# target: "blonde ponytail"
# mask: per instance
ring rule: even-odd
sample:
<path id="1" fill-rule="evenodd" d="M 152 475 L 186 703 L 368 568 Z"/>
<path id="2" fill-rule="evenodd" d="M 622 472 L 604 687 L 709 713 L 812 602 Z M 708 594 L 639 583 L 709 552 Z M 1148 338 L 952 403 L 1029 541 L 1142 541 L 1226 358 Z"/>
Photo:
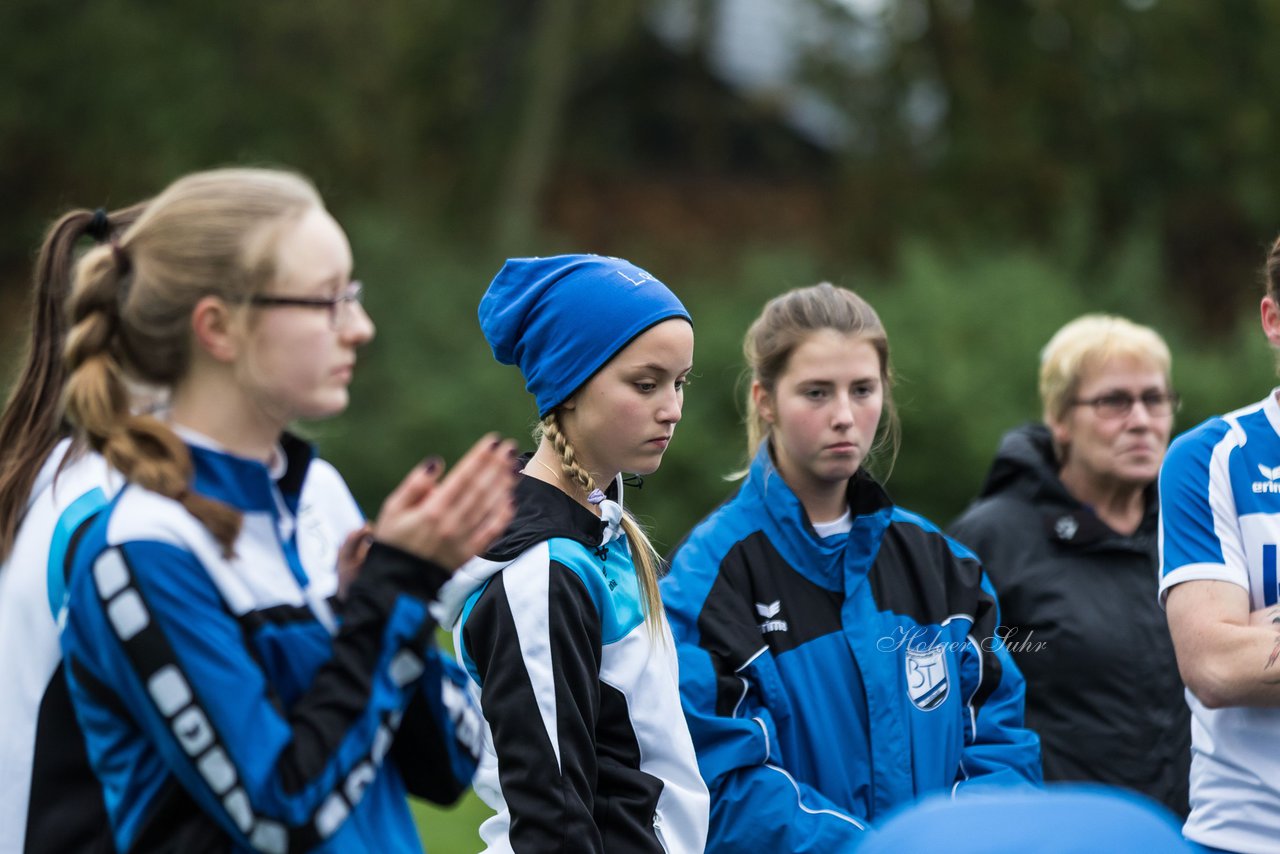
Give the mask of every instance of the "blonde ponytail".
<path id="1" fill-rule="evenodd" d="M 644 604 L 646 624 L 652 636 L 657 636 L 661 625 L 662 604 L 658 586 L 659 567 L 661 562 L 645 530 L 624 507 L 621 524 L 629 544 Z M 560 427 L 556 411 L 552 410 L 539 423 L 538 434 L 550 441 L 558 457 L 563 472 L 570 481 L 578 484 L 586 496 L 598 488 L 591 474 L 577 461 L 575 449 Z"/>

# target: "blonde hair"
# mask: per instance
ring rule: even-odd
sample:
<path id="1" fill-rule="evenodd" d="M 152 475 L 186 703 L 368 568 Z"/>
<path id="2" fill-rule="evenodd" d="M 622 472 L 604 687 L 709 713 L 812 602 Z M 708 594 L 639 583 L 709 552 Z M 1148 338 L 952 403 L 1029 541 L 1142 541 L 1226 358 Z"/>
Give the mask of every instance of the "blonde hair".
<path id="1" fill-rule="evenodd" d="M 68 308 L 69 329 L 64 353 L 67 378 L 64 395 L 66 416 L 89 445 L 132 482 L 176 500 L 205 525 L 229 554 L 242 521 L 237 510 L 191 491 L 193 469 L 188 448 L 165 424 L 151 416 L 131 413 L 126 378 L 169 389 L 186 375 L 191 356 L 191 314 L 197 302 L 208 295 L 243 303 L 275 276 L 276 239 L 285 226 L 323 203 L 308 181 L 292 173 L 257 169 L 224 169 L 191 174 L 175 182 L 154 199 L 118 240 L 89 250 L 76 266 Z"/>
<path id="2" fill-rule="evenodd" d="M 645 619 L 651 633 L 656 634 L 660 625 L 662 606 L 658 585 L 660 559 L 644 529 L 624 507 L 621 522 L 622 528 L 631 547 L 631 554 L 645 606 Z M 577 460 L 577 454 L 571 442 L 560 426 L 557 411 L 553 410 L 541 419 L 535 431 L 535 438 L 539 441 L 544 438 L 549 440 L 558 457 L 562 471 L 569 480 L 578 484 L 588 495 L 598 487 L 590 473 Z"/>
<path id="3" fill-rule="evenodd" d="M 1151 328 L 1136 324 L 1122 317 L 1097 313 L 1082 316 L 1068 323 L 1056 332 L 1043 349 L 1040 357 L 1039 390 L 1045 422 L 1058 423 L 1065 419 L 1086 373 L 1114 360 L 1131 359 L 1149 364 L 1162 373 L 1168 384 L 1171 368 L 1171 356 L 1167 345 L 1161 336 Z"/>
<path id="4" fill-rule="evenodd" d="M 792 353 L 814 332 L 830 330 L 866 341 L 875 349 L 879 360 L 886 426 L 873 448 L 873 454 L 887 444 L 890 449 L 888 469 L 896 457 L 900 439 L 900 426 L 892 395 L 893 375 L 886 332 L 876 312 L 865 300 L 852 291 L 824 282 L 812 286 L 792 289 L 768 301 L 745 335 L 743 346 L 744 358 L 752 379 L 770 395 L 775 393 L 778 378 L 785 372 Z M 746 394 L 747 468 L 763 440 L 771 436 L 771 426 L 758 411 L 749 387 Z M 745 475 L 745 468 L 730 477 L 737 478 Z"/>

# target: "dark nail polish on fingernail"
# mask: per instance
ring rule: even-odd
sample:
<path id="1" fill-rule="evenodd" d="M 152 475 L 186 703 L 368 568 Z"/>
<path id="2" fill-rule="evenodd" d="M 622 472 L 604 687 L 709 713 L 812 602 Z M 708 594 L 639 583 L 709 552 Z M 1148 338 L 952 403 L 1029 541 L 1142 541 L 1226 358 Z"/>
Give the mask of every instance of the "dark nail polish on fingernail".
<path id="1" fill-rule="evenodd" d="M 493 439 L 489 444 L 488 449 L 492 451 L 497 449 L 501 444 L 501 439 Z"/>
<path id="2" fill-rule="evenodd" d="M 422 466 L 427 474 L 433 474 L 437 472 L 442 464 L 441 458 L 437 456 L 431 456 L 423 461 Z"/>

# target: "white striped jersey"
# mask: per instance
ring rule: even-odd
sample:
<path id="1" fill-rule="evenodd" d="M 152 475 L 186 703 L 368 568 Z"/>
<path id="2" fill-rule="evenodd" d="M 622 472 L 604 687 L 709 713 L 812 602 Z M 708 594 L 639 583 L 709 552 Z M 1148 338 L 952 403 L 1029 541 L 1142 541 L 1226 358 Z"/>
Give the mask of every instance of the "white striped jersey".
<path id="1" fill-rule="evenodd" d="M 1170 447 L 1160 473 L 1160 593 L 1162 600 L 1174 585 L 1192 580 L 1215 580 L 1236 584 L 1249 593 L 1251 611 L 1278 603 L 1280 583 L 1277 573 L 1277 548 L 1280 544 L 1280 407 L 1274 392 L 1256 404 L 1208 420 L 1177 438 Z M 1190 839 L 1209 846 L 1244 852 L 1275 851 L 1280 831 L 1280 708 L 1240 707 L 1208 709 L 1189 690 L 1185 693 L 1192 713 L 1191 813 L 1183 830 Z"/>

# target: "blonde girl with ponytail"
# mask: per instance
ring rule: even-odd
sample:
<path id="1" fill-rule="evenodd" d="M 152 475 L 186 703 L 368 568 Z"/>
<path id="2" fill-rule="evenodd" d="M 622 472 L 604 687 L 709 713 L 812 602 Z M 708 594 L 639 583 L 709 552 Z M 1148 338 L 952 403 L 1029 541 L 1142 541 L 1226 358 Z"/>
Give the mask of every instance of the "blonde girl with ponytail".
<path id="1" fill-rule="evenodd" d="M 593 254 L 507 260 L 479 304 L 480 325 L 499 362 L 518 365 L 538 403 L 537 450 L 526 459 L 516 491 L 517 517 L 490 550 L 461 569 L 442 596 L 445 624 L 453 623 L 456 649 L 485 715 L 485 747 L 475 788 L 497 814 L 481 827 L 489 851 L 702 851 L 709 800 L 680 711 L 674 646 L 657 591 L 659 561 L 643 529 L 623 506 L 622 473 L 650 474 L 658 468 L 679 420 L 693 353 L 693 332 L 688 312 L 665 285 L 628 261 Z"/>
<path id="2" fill-rule="evenodd" d="M 465 789 L 474 768 L 478 726 L 456 669 L 435 650 L 429 605 L 452 571 L 489 543 L 510 519 L 513 446 L 488 435 L 445 478 L 438 458 L 412 470 L 368 526 L 340 476 L 286 429 L 295 420 L 329 417 L 345 410 L 357 352 L 375 333 L 362 307 L 347 238 L 305 178 L 276 170 L 228 169 L 188 175 L 151 200 L 136 221 L 84 255 L 75 268 L 64 354 L 66 417 L 78 437 L 125 479 L 125 486 L 78 532 L 69 556 L 68 607 L 62 641 L 70 692 L 93 770 L 103 786 L 115 845 L 119 850 L 395 851 L 420 849 L 405 791 L 448 802 Z M 133 411 L 129 389 L 139 384 L 165 389 L 168 409 L 155 415 Z M 341 570 L 356 578 L 343 590 Z"/>

